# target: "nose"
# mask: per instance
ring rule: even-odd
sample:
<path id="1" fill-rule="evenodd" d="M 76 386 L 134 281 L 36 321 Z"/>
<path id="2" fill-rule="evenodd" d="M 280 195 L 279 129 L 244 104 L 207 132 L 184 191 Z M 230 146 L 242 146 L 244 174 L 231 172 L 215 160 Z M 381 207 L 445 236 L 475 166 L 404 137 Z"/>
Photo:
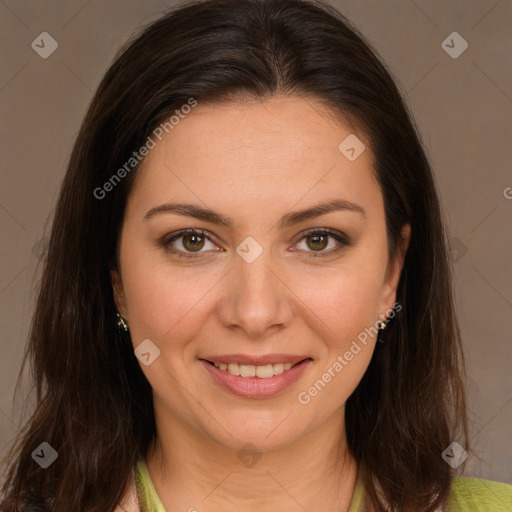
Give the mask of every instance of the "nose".
<path id="1" fill-rule="evenodd" d="M 233 267 L 226 277 L 221 298 L 218 305 L 218 314 L 221 322 L 226 328 L 243 331 L 248 338 L 255 339 L 261 339 L 277 332 L 288 326 L 294 314 L 294 295 L 286 281 L 286 276 L 273 259 L 270 251 L 264 249 L 262 254 L 255 260 L 249 263 L 237 255 L 234 260 Z"/>

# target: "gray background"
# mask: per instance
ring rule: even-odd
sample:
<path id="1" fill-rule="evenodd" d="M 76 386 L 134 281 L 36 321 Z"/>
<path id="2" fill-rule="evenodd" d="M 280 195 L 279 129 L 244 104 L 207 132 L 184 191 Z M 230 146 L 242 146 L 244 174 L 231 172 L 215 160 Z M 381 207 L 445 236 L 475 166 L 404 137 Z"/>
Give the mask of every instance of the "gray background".
<path id="1" fill-rule="evenodd" d="M 458 308 L 468 365 L 471 417 L 471 435 L 478 447 L 469 457 L 465 474 L 512 483 L 512 378 L 511 363 L 512 302 L 511 253 L 512 176 L 510 163 L 512 96 L 511 64 L 512 8 L 511 0 L 432 0 L 332 0 L 332 4 L 352 20 L 373 45 L 389 67 L 415 117 L 436 174 L 452 242 Z M 71 147 L 93 93 L 118 48 L 137 27 L 159 17 L 163 10 L 175 4 L 170 1 L 86 0 L 60 1 L 0 0 L 0 29 L 2 64 L 0 69 L 1 143 L 2 167 L 0 198 L 1 265 L 0 272 L 0 392 L 0 454 L 16 431 L 22 399 L 11 402 L 34 304 L 34 289 L 40 270 L 38 263 Z M 58 43 L 58 48 L 47 60 L 40 57 L 30 45 L 41 32 L 48 32 Z M 455 30 L 468 42 L 468 49 L 457 58 L 450 57 L 440 44 Z"/>

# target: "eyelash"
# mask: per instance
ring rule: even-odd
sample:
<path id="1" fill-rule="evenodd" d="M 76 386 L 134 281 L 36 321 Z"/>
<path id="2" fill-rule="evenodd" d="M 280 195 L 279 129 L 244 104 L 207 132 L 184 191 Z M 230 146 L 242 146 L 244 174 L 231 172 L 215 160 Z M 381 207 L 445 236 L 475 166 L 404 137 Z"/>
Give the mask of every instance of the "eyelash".
<path id="1" fill-rule="evenodd" d="M 328 251 L 322 251 L 318 252 L 312 251 L 304 251 L 312 254 L 308 257 L 314 258 L 327 256 L 337 252 L 350 245 L 350 240 L 343 233 L 325 228 L 313 228 L 303 233 L 301 237 L 295 245 L 296 245 L 309 236 L 314 235 L 327 235 L 335 239 L 340 245 L 337 247 Z M 196 253 L 192 253 L 172 248 L 170 244 L 176 240 L 187 234 L 194 235 L 205 238 L 210 242 L 214 243 L 212 239 L 202 229 L 189 229 L 185 230 L 182 230 L 172 235 L 171 237 L 167 236 L 160 241 L 160 245 L 168 252 L 179 257 L 186 258 L 201 258 L 201 252 Z"/>

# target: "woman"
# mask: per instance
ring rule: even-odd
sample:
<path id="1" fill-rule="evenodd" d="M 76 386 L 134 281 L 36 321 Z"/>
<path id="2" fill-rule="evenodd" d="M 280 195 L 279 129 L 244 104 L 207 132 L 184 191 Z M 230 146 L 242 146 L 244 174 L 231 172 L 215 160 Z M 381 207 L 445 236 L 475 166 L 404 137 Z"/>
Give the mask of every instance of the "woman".
<path id="1" fill-rule="evenodd" d="M 11 454 L 1 511 L 271 510 L 358 511 L 511 510 L 512 485 L 455 476 L 469 452 L 462 352 L 452 298 L 445 234 L 432 172 L 408 112 L 387 70 L 349 22 L 327 3 L 292 0 L 209 0 L 180 6 L 149 26 L 118 55 L 95 95 L 78 136 L 59 197 L 27 352 L 34 370 L 37 405 Z"/>

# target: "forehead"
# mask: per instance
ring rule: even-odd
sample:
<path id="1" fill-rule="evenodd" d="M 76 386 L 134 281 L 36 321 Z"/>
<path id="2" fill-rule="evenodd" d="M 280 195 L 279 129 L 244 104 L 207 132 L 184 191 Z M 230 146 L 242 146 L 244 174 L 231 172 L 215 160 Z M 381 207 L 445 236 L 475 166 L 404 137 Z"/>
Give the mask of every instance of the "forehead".
<path id="1" fill-rule="evenodd" d="M 218 207 L 222 211 L 222 205 L 260 207 L 265 203 L 271 208 L 278 201 L 284 208 L 289 207 L 301 200 L 303 207 L 316 200 L 334 197 L 361 202 L 379 201 L 379 190 L 374 176 L 370 146 L 363 133 L 354 133 L 353 129 L 316 100 L 296 97 L 275 97 L 263 102 L 220 104 L 198 104 L 173 127 L 149 153 L 141 167 L 131 195 L 141 208 L 172 200 L 183 199 Z M 340 149 L 340 143 L 354 134 L 367 148 L 351 162 Z"/>

